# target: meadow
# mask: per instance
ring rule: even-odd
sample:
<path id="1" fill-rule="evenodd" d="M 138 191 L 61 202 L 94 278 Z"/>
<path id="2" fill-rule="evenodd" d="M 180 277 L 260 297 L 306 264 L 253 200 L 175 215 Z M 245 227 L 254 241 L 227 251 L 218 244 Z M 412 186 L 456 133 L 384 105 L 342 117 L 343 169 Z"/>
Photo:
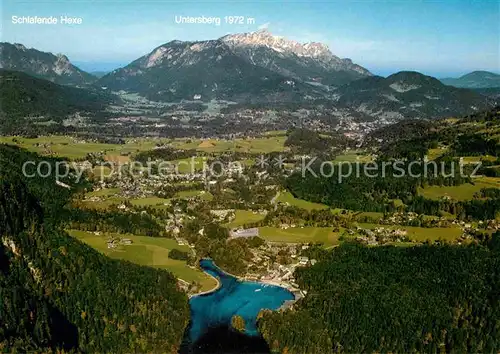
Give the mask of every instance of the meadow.
<path id="1" fill-rule="evenodd" d="M 68 136 L 49 135 L 35 138 L 27 138 L 12 136 L 0 137 L 0 143 L 14 144 L 40 154 L 61 157 L 70 160 L 77 160 L 85 158 L 90 153 L 102 153 L 106 161 L 126 163 L 138 152 L 151 150 L 156 146 L 169 145 L 176 149 L 191 150 L 191 149 L 207 153 L 240 152 L 259 154 L 284 151 L 285 135 L 274 136 L 266 136 L 246 139 L 222 140 L 214 139 L 206 140 L 179 138 L 181 139 L 149 138 L 130 138 L 125 140 L 124 144 L 114 144 L 87 142 Z M 190 167 L 184 162 L 191 162 L 186 159 L 172 162 L 181 162 L 180 173 L 190 172 Z M 201 170 L 203 166 L 203 158 L 195 158 L 195 170 Z M 254 161 L 250 160 L 245 164 L 250 164 Z"/>
<path id="2" fill-rule="evenodd" d="M 253 211 L 249 210 L 236 210 L 235 213 L 235 217 L 233 221 L 224 225 L 225 226 L 229 228 L 236 228 L 244 225 L 248 223 L 256 222 L 262 220 L 265 216 L 265 215 L 258 213 L 254 213 Z"/>
<path id="3" fill-rule="evenodd" d="M 326 246 L 333 246 L 339 244 L 339 236 L 342 231 L 338 232 L 333 232 L 333 228 L 327 227 L 302 227 L 283 229 L 276 227 L 261 227 L 259 230 L 259 237 L 269 242 L 288 243 L 322 243 Z"/>
<path id="4" fill-rule="evenodd" d="M 190 158 L 182 159 L 178 160 L 170 161 L 172 164 L 176 166 L 177 170 L 178 173 L 183 174 L 193 173 L 202 171 L 204 167 L 204 165 L 207 161 L 207 159 L 203 157 L 194 157 Z"/>
<path id="5" fill-rule="evenodd" d="M 234 152 L 241 152 L 259 154 L 274 152 L 279 152 L 284 150 L 284 143 L 286 139 L 286 136 L 272 136 L 268 137 L 264 137 L 244 139 L 225 140 L 211 139 L 207 140 L 177 139 L 171 142 L 171 144 L 174 148 L 187 150 L 191 149 L 195 149 L 198 151 L 209 153 Z"/>
<path id="6" fill-rule="evenodd" d="M 150 197 L 139 198 L 135 199 L 130 199 L 131 204 L 138 207 L 145 206 L 162 207 L 170 204 L 170 199 L 167 199 L 154 196 L 150 196 Z"/>
<path id="7" fill-rule="evenodd" d="M 203 200 L 209 201 L 213 199 L 213 195 L 209 192 L 204 191 L 200 190 L 188 190 L 186 191 L 180 191 L 175 194 L 175 198 L 179 198 L 183 199 L 195 197 L 199 197 Z"/>
<path id="8" fill-rule="evenodd" d="M 374 229 L 380 227 L 382 227 L 393 230 L 398 229 L 407 230 L 407 236 L 410 240 L 418 242 L 424 242 L 428 240 L 434 241 L 442 239 L 448 241 L 454 241 L 460 237 L 462 233 L 461 229 L 457 227 L 441 228 L 434 228 L 414 227 L 410 226 L 388 225 L 382 225 L 366 223 L 360 223 L 359 226 L 366 229 Z"/>
<path id="9" fill-rule="evenodd" d="M 127 198 L 120 195 L 120 188 L 105 188 L 100 190 L 86 193 L 86 198 L 98 197 L 103 200 L 97 201 L 93 201 L 87 200 L 83 202 L 83 205 L 88 208 L 101 209 L 105 209 L 113 205 L 117 205 L 122 203 L 128 200 L 133 206 L 142 207 L 149 206 L 157 208 L 164 208 L 170 204 L 170 199 L 167 199 L 154 196 L 151 196 L 139 198 Z"/>
<path id="10" fill-rule="evenodd" d="M 352 150 L 342 154 L 336 156 L 333 162 L 335 163 L 344 162 L 354 162 L 359 161 L 360 163 L 369 162 L 373 160 L 372 157 L 362 150 Z"/>
<path id="11" fill-rule="evenodd" d="M 101 235 L 96 235 L 92 232 L 88 232 L 75 230 L 67 230 L 70 235 L 82 241 L 105 255 L 111 258 L 124 260 L 141 265 L 164 269 L 170 271 L 177 277 L 185 281 L 190 282 L 195 281 L 201 284 L 203 292 L 212 289 L 217 285 L 214 279 L 206 275 L 203 271 L 189 266 L 183 261 L 168 258 L 169 251 L 175 248 L 184 251 L 190 252 L 189 247 L 178 245 L 176 241 L 172 239 L 132 235 L 120 235 L 108 233 Z M 114 249 L 107 248 L 107 239 L 111 236 L 116 236 L 132 240 L 132 244 L 128 245 L 121 245 Z"/>
<path id="12" fill-rule="evenodd" d="M 73 137 L 67 136 L 50 135 L 33 138 L 26 138 L 14 136 L 0 137 L 0 143 L 17 145 L 31 151 L 44 155 L 51 155 L 74 160 L 85 158 L 88 153 L 104 153 L 107 161 L 118 161 L 125 162 L 129 161 L 129 157 L 124 155 L 132 154 L 137 152 L 151 150 L 157 145 L 171 142 L 167 139 L 149 138 L 136 138 L 126 139 L 124 144 L 113 144 L 89 142 L 85 142 Z"/>
<path id="13" fill-rule="evenodd" d="M 328 206 L 323 204 L 315 203 L 300 199 L 296 198 L 289 192 L 280 192 L 279 196 L 276 201 L 298 207 L 304 209 L 309 210 L 313 210 L 317 209 L 319 210 L 328 208 Z"/>
<path id="14" fill-rule="evenodd" d="M 479 192 L 483 188 L 489 188 L 496 187 L 486 180 L 478 180 L 473 184 L 466 183 L 461 185 L 455 186 L 428 186 L 424 188 L 419 188 L 418 193 L 422 196 L 426 198 L 436 200 L 440 199 L 444 197 L 448 197 L 458 201 L 464 201 L 473 199 L 474 195 Z"/>

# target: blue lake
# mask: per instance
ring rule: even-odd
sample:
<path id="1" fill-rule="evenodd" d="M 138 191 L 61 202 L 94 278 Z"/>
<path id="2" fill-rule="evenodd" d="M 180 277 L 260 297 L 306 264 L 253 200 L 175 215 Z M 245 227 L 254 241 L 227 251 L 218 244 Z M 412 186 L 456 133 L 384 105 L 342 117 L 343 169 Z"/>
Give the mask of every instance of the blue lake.
<path id="1" fill-rule="evenodd" d="M 189 342 L 194 343 L 211 329 L 219 327 L 231 327 L 231 318 L 235 315 L 241 316 L 245 322 L 245 334 L 252 337 L 259 336 L 256 324 L 257 315 L 263 309 L 277 310 L 286 300 L 293 300 L 294 296 L 291 292 L 284 288 L 257 282 L 242 281 L 226 273 L 216 266 L 213 261 L 207 259 L 200 261 L 200 265 L 203 270 L 218 279 L 220 283 L 220 287 L 211 293 L 195 296 L 190 299 L 191 317 L 191 325 L 189 331 Z"/>

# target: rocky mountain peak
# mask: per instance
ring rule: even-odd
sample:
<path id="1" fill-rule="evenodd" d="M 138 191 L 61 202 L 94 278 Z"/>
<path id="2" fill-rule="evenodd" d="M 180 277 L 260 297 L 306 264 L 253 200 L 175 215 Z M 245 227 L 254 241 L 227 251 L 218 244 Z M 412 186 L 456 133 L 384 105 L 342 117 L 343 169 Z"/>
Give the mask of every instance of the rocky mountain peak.
<path id="1" fill-rule="evenodd" d="M 68 57 L 64 55 L 59 53 L 58 55 L 57 53 L 57 59 L 55 63 L 54 62 L 53 70 L 56 74 L 60 75 L 65 74 L 69 74 L 73 71 L 72 69 L 72 65 L 70 62 Z"/>
<path id="2" fill-rule="evenodd" d="M 17 49 L 25 51 L 28 49 L 23 45 L 19 43 L 14 43 L 14 45 Z"/>
<path id="3" fill-rule="evenodd" d="M 80 85 L 88 84 L 96 80 L 93 76 L 81 70 L 72 64 L 67 56 L 63 54 L 54 54 L 37 50 L 33 48 L 28 49 L 24 45 L 17 43 L 12 44 L 7 42 L 2 42 L 0 45 L 0 67 L 9 70 L 21 71 L 33 76 L 48 80 L 59 84 Z"/>
<path id="4" fill-rule="evenodd" d="M 303 43 L 303 44 L 293 40 L 290 40 L 280 36 L 272 35 L 266 28 L 258 31 L 246 33 L 227 35 L 220 39 L 231 47 L 267 47 L 281 53 L 292 53 L 298 56 L 316 58 L 322 56 L 333 56 L 326 45 L 317 42 Z"/>

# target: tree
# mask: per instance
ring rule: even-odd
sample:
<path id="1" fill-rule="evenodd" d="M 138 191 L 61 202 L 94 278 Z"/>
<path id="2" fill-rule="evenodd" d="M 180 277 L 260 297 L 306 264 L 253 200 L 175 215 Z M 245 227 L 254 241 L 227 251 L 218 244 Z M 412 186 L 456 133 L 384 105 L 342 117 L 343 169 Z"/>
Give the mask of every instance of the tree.
<path id="1" fill-rule="evenodd" d="M 245 323 L 244 318 L 238 315 L 234 315 L 231 319 L 231 327 L 242 333 L 245 331 Z"/>

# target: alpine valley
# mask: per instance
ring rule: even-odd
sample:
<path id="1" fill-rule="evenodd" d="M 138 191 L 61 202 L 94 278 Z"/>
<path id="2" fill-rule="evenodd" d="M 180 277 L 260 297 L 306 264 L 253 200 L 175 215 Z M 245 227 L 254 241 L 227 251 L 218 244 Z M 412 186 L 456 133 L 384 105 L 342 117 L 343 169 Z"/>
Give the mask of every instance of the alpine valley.
<path id="1" fill-rule="evenodd" d="M 112 126 L 116 120 L 141 120 L 147 123 L 140 129 L 153 133 L 146 121 L 155 119 L 154 134 L 164 135 L 164 127 L 177 132 L 179 117 L 190 122 L 183 125 L 191 135 L 190 128 L 202 125 L 211 131 L 210 127 L 216 125 L 229 134 L 250 129 L 257 130 L 264 124 L 278 129 L 292 125 L 321 126 L 354 134 L 365 133 L 381 126 L 407 118 L 429 119 L 473 113 L 494 106 L 498 98 L 495 87 L 494 74 L 471 74 L 467 86 L 475 90 L 453 86 L 453 80 L 438 80 L 417 72 L 398 72 L 386 78 L 374 75 L 350 59 L 341 59 L 320 43 L 301 43 L 273 35 L 266 30 L 254 32 L 228 35 L 215 40 L 199 41 L 171 41 L 160 46 L 122 68 L 97 77 L 83 71 L 71 64 L 67 57 L 61 54 L 55 55 L 28 48 L 20 44 L 0 43 L 1 66 L 4 70 L 19 71 L 56 84 L 76 86 L 91 91 L 96 100 L 105 99 L 107 106 L 94 105 L 94 111 L 80 110 L 77 120 L 68 118 L 62 126 Z M 51 107 L 46 109 L 22 110 L 26 117 L 37 118 L 38 122 L 62 122 L 61 117 L 54 117 Z M 61 105 L 64 99 L 53 102 L 42 100 L 44 106 Z M 32 100 L 38 101 L 41 94 L 35 91 L 31 93 Z M 49 130 L 61 129 L 60 124 L 49 124 Z M 14 97 L 10 86 L 8 97 Z"/>
<path id="2" fill-rule="evenodd" d="M 299 43 L 261 30 L 202 41 L 170 41 L 114 71 L 92 75 L 72 64 L 66 55 L 43 52 L 17 43 L 0 43 L 0 353 L 236 353 L 271 354 L 406 353 L 500 353 L 500 115 L 498 74 L 478 71 L 457 79 L 439 79 L 414 71 L 400 71 L 382 78 L 349 59 L 339 57 L 322 43 Z"/>

